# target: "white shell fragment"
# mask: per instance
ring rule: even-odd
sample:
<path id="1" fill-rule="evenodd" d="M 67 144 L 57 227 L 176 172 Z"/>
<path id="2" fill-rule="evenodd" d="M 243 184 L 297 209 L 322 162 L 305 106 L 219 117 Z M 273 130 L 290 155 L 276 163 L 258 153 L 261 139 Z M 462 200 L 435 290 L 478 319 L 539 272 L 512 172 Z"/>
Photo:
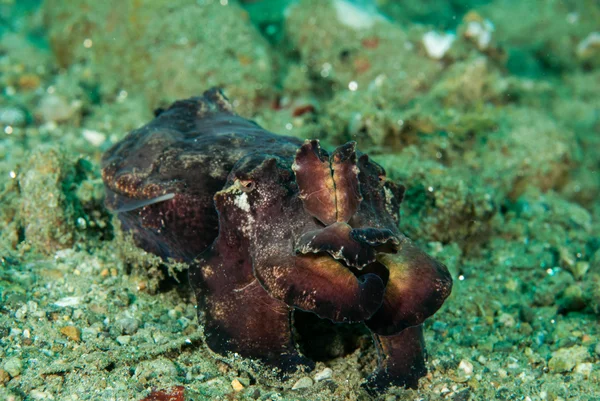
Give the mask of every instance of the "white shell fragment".
<path id="1" fill-rule="evenodd" d="M 429 31 L 423 35 L 422 42 L 424 47 L 427 54 L 430 58 L 438 60 L 444 57 L 444 56 L 450 48 L 456 37 L 456 35 L 452 33 L 440 33 L 433 31 Z"/>

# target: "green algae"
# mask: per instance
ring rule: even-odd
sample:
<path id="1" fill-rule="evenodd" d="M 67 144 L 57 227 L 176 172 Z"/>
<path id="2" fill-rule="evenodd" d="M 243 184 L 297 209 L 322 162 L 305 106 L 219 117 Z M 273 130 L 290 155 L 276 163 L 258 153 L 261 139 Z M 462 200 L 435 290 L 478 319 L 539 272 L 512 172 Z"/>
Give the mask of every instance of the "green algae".
<path id="1" fill-rule="evenodd" d="M 247 113 L 253 112 L 263 98 L 270 96 L 272 68 L 266 44 L 259 34 L 247 21 L 249 16 L 236 4 L 224 5 L 212 1 L 199 6 L 189 1 L 128 1 L 115 8 L 111 3 L 82 0 L 77 2 L 47 1 L 44 6 L 44 17 L 47 23 L 49 41 L 59 65 L 64 68 L 72 67 L 76 64 L 84 64 L 99 86 L 101 96 L 114 98 L 123 90 L 133 93 L 143 91 L 150 108 L 156 108 L 193 93 L 200 93 L 205 87 L 220 86 L 227 88 L 231 96 L 253 100 L 238 106 Z"/>

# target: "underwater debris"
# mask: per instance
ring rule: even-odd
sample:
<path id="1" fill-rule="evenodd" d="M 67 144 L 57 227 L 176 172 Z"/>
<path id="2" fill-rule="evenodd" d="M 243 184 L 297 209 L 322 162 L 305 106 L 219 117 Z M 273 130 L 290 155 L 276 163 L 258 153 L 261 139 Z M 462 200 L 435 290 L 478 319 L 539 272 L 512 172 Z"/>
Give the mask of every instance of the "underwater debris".
<path id="1" fill-rule="evenodd" d="M 140 401 L 184 401 L 185 388 L 182 386 L 175 386 L 165 390 L 158 390 L 154 389 L 151 393 Z"/>
<path id="2" fill-rule="evenodd" d="M 437 32 L 433 31 L 429 31 L 423 35 L 422 42 L 426 52 L 429 57 L 436 60 L 442 59 L 449 49 L 451 48 L 452 44 L 456 38 L 456 35 L 451 33 L 445 33 L 441 34 Z"/>

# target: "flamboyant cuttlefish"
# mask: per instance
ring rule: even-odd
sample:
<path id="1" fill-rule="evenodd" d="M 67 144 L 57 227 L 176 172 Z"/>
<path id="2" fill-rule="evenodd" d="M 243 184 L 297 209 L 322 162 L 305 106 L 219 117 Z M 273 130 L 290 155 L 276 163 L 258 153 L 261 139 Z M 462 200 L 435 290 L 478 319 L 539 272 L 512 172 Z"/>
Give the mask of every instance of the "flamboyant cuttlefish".
<path id="1" fill-rule="evenodd" d="M 202 96 L 176 102 L 146 125 L 131 132 L 105 154 L 102 162 L 108 207 L 119 212 L 124 228 L 130 230 L 141 247 L 160 256 L 176 258 L 190 263 L 189 278 L 197 297 L 199 314 L 208 347 L 219 354 L 237 353 L 290 373 L 301 366 L 312 368 L 315 363 L 300 354 L 294 341 L 292 319 L 295 308 L 307 311 L 334 322 L 363 322 L 371 332 L 378 354 L 378 368 L 364 383 L 369 390 L 379 391 L 391 385 L 415 387 L 426 371 L 422 322 L 439 309 L 451 291 L 452 279 L 445 266 L 421 251 L 398 230 L 399 208 L 405 188 L 386 179 L 383 168 L 356 150 L 354 141 L 340 146 L 330 153 L 321 148 L 318 140 L 300 141 L 294 138 L 273 134 L 234 113 L 231 105 L 219 89 L 211 89 Z"/>

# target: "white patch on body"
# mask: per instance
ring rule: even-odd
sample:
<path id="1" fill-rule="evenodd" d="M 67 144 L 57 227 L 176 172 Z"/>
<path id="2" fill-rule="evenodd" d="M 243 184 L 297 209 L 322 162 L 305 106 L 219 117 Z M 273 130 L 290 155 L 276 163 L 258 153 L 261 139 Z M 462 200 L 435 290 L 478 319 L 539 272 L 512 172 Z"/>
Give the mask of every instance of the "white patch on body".
<path id="1" fill-rule="evenodd" d="M 234 204 L 241 209 L 246 212 L 250 212 L 250 206 L 248 202 L 248 197 L 246 193 L 242 192 L 240 195 L 235 197 L 234 200 Z"/>

